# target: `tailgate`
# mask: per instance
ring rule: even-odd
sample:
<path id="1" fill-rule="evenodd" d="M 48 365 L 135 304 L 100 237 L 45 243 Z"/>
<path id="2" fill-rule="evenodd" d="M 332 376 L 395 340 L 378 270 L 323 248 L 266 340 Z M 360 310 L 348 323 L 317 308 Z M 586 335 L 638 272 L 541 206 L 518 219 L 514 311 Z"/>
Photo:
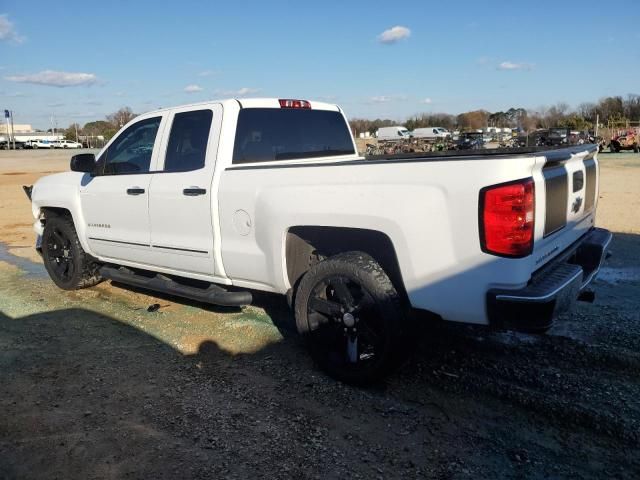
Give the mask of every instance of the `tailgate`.
<path id="1" fill-rule="evenodd" d="M 547 263 L 586 233 L 594 225 L 598 191 L 598 182 L 597 145 L 586 145 L 567 149 L 545 152 L 537 158 L 534 173 L 536 188 L 535 238 L 533 256 L 536 270 Z"/>

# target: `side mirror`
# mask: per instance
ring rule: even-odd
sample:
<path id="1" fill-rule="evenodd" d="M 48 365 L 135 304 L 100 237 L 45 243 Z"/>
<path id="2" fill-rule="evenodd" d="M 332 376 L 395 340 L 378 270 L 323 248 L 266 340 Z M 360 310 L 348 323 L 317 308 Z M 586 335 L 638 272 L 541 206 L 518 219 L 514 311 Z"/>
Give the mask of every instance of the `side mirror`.
<path id="1" fill-rule="evenodd" d="M 70 169 L 76 172 L 93 173 L 96 163 L 95 155 L 91 153 L 84 153 L 75 155 L 71 158 L 70 165 Z"/>

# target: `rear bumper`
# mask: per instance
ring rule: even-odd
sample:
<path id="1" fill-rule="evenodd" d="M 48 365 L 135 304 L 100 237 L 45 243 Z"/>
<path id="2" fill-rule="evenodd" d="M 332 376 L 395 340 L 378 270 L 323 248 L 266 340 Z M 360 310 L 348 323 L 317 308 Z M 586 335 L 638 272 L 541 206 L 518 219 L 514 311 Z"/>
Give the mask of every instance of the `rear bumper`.
<path id="1" fill-rule="evenodd" d="M 558 315 L 570 309 L 575 303 L 579 295 L 595 278 L 606 256 L 613 235 L 606 229 L 594 228 L 559 256 L 554 262 L 535 273 L 527 286 L 519 290 L 491 289 L 487 295 L 487 307 L 490 324 L 495 327 L 528 332 L 543 332 L 550 328 Z"/>

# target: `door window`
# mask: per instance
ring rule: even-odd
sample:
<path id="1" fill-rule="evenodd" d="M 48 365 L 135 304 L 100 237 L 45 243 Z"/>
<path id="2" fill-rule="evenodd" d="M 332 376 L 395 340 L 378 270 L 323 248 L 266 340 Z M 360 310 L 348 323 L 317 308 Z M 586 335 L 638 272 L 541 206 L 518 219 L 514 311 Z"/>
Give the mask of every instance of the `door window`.
<path id="1" fill-rule="evenodd" d="M 196 170 L 205 167 L 206 150 L 213 116 L 212 110 L 200 110 L 175 114 L 168 143 L 164 167 L 164 171 L 175 172 Z"/>
<path id="2" fill-rule="evenodd" d="M 152 154 L 159 126 L 161 121 L 161 117 L 154 117 L 137 122 L 132 125 L 119 135 L 118 137 L 101 156 L 98 161 L 98 172 L 102 169 L 102 173 L 106 175 L 123 174 L 144 173 L 149 172 Z"/>

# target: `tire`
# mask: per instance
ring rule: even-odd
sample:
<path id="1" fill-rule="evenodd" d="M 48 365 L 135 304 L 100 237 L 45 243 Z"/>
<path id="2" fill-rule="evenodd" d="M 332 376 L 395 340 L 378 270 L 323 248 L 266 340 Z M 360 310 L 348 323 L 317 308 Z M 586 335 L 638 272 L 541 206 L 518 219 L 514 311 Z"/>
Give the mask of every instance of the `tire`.
<path id="1" fill-rule="evenodd" d="M 334 378 L 347 383 L 363 385 L 378 381 L 390 373 L 401 362 L 400 348 L 408 325 L 403 304 L 390 279 L 378 263 L 368 254 L 361 252 L 347 252 L 326 259 L 313 266 L 302 278 L 295 295 L 295 316 L 298 330 L 307 340 L 312 357 L 319 367 Z"/>
<path id="2" fill-rule="evenodd" d="M 610 146 L 610 152 L 613 153 L 617 153 L 618 150 L 614 144 L 612 143 Z"/>
<path id="3" fill-rule="evenodd" d="M 45 267 L 52 281 L 60 288 L 66 290 L 74 290 L 94 286 L 102 280 L 98 272 L 99 264 L 84 252 L 77 235 L 72 219 L 68 216 L 55 216 L 46 220 L 42 241 L 42 253 Z"/>

